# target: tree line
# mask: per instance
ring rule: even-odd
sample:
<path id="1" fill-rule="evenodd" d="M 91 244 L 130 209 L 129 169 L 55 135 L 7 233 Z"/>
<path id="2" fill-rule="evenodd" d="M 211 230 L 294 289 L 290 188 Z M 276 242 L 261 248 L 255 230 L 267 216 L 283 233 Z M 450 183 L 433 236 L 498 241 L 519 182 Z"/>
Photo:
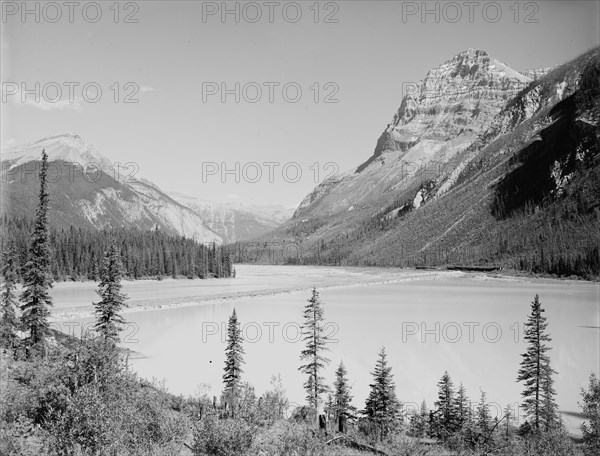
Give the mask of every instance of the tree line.
<path id="1" fill-rule="evenodd" d="M 48 247 L 51 251 L 48 267 L 51 275 L 55 281 L 79 280 L 98 280 L 105 252 L 114 244 L 122 258 L 125 277 L 131 279 L 151 277 L 163 277 L 212 278 L 230 277 L 234 274 L 232 259 L 227 249 L 217 244 L 201 244 L 190 238 L 169 235 L 157 230 L 145 231 L 134 228 L 107 229 L 96 231 L 73 227 L 67 229 L 48 228 Z M 6 214 L 0 220 L 0 232 L 1 236 L 0 249 L 14 251 L 18 281 L 23 278 L 24 267 L 28 260 L 31 234 L 35 229 L 35 220 L 9 218 Z"/>

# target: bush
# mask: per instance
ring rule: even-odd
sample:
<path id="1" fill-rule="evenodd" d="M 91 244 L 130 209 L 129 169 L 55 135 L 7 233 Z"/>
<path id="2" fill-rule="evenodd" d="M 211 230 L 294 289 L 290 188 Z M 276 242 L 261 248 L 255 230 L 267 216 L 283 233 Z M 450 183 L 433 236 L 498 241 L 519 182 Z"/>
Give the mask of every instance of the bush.
<path id="1" fill-rule="evenodd" d="M 263 430 L 256 438 L 250 452 L 251 455 L 280 456 L 319 456 L 332 453 L 326 451 L 321 441 L 317 436 L 315 431 L 304 424 L 281 420 L 277 422 L 272 426 Z"/>
<path id="2" fill-rule="evenodd" d="M 87 337 L 80 341 L 74 341 L 73 348 L 55 347 L 46 359 L 26 362 L 2 359 L 0 373 L 2 392 L 0 396 L 0 429 L 1 439 L 0 454 L 34 455 L 95 455 L 116 454 L 124 456 L 162 456 L 179 455 L 190 428 L 188 419 L 174 409 L 176 402 L 171 395 L 152 384 L 141 384 L 126 367 L 120 351 L 94 338 Z"/>
<path id="3" fill-rule="evenodd" d="M 201 419 L 194 430 L 194 439 L 192 447 L 193 454 L 197 456 L 245 456 L 253 441 L 254 434 L 251 428 L 244 420 L 239 420 L 229 419 L 219 420 L 215 414 L 208 414 Z"/>
<path id="4" fill-rule="evenodd" d="M 27 441 L 33 427 L 33 423 L 27 418 L 20 417 L 17 421 L 12 422 L 0 421 L 0 455 L 25 456 L 40 456 L 40 449 L 32 447 Z"/>

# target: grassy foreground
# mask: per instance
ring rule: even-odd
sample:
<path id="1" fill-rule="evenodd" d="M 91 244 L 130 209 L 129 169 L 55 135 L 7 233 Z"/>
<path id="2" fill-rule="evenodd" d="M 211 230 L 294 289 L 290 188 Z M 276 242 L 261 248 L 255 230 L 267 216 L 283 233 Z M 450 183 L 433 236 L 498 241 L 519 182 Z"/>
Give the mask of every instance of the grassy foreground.
<path id="1" fill-rule="evenodd" d="M 186 398 L 170 394 L 160 385 L 139 379 L 128 367 L 125 353 L 101 340 L 89 336 L 80 340 L 51 338 L 45 354 L 26 360 L 21 353 L 4 350 L 0 353 L 0 454 L 20 456 L 81 455 L 134 455 L 144 456 L 197 455 L 234 456 L 315 456 L 319 455 L 352 456 L 372 454 L 389 455 L 483 455 L 565 456 L 584 454 L 561 429 L 537 437 L 521 438 L 512 430 L 506 435 L 498 430 L 490 442 L 474 447 L 458 437 L 443 443 L 410 437 L 406 426 L 402 426 L 382 440 L 373 428 L 359 421 L 349 426 L 348 433 L 343 437 L 328 426 L 327 430 L 318 430 L 304 408 L 290 410 L 281 382 L 274 381 L 270 390 L 257 398 L 252 387 L 246 384 L 240 404 L 235 413 L 228 411 L 213 399 L 206 397 Z"/>

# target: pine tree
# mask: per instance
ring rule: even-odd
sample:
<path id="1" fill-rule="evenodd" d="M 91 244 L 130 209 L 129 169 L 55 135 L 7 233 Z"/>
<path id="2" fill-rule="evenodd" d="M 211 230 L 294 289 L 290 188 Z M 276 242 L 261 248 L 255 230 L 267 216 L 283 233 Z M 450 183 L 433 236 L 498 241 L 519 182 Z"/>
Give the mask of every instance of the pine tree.
<path id="1" fill-rule="evenodd" d="M 587 420 L 581 426 L 583 438 L 584 454 L 588 456 L 596 455 L 600 454 L 600 382 L 594 373 L 591 373 L 589 381 L 589 387 L 587 391 L 582 388 L 581 392 L 583 401 L 582 410 Z"/>
<path id="2" fill-rule="evenodd" d="M 506 439 L 509 439 L 510 431 L 510 424 L 513 417 L 513 413 L 512 408 L 510 404 L 509 404 L 505 407 L 504 411 L 505 425 L 505 435 Z"/>
<path id="3" fill-rule="evenodd" d="M 410 427 L 409 431 L 411 436 L 419 438 L 424 438 L 428 433 L 428 416 L 429 414 L 425 400 L 423 400 L 420 406 L 419 411 L 414 411 L 410 418 Z"/>
<path id="4" fill-rule="evenodd" d="M 435 422 L 435 434 L 437 437 L 445 440 L 457 429 L 457 422 L 456 403 L 454 395 L 454 387 L 450 376 L 446 370 L 438 384 L 438 399 L 434 404 L 437 410 L 437 414 Z"/>
<path id="5" fill-rule="evenodd" d="M 372 373 L 374 382 L 370 386 L 370 392 L 365 405 L 364 415 L 378 426 L 382 437 L 387 436 L 398 424 L 401 417 L 401 405 L 397 398 L 395 388 L 395 384 L 393 379 L 392 368 L 388 365 L 386 352 L 384 347 L 382 347 L 374 370 Z"/>
<path id="6" fill-rule="evenodd" d="M 1 314 L 0 319 L 0 347 L 10 349 L 14 349 L 18 346 L 20 339 L 17 333 L 19 326 L 19 322 L 16 312 L 17 300 L 15 292 L 17 277 L 15 251 L 14 243 L 11 242 L 7 247 L 3 253 L 2 262 L 2 279 L 3 277 L 2 290 L 0 295 L 1 303 L 0 310 Z"/>
<path id="7" fill-rule="evenodd" d="M 484 438 L 488 438 L 490 432 L 492 428 L 492 421 L 489 408 L 489 404 L 487 403 L 486 394 L 484 391 L 481 391 L 480 401 L 477 407 L 476 418 L 477 427 Z"/>
<path id="8" fill-rule="evenodd" d="M 333 418 L 336 423 L 340 423 L 340 419 L 346 419 L 354 414 L 356 409 L 352 404 L 351 387 L 348 382 L 347 371 L 342 360 L 340 363 L 335 373 L 335 380 L 333 386 L 332 407 L 332 412 Z"/>
<path id="9" fill-rule="evenodd" d="M 556 372 L 547 364 L 544 369 L 544 375 L 541 386 L 543 393 L 541 415 L 541 419 L 543 427 L 546 432 L 555 427 L 561 425 L 560 419 L 558 415 L 558 407 L 555 398 L 556 393 L 554 387 L 554 380 L 551 374 Z"/>
<path id="10" fill-rule="evenodd" d="M 323 305 L 320 300 L 316 288 L 313 288 L 312 295 L 304 309 L 304 322 L 302 326 L 302 336 L 306 346 L 301 353 L 301 360 L 306 362 L 298 368 L 302 372 L 308 375 L 308 380 L 304 383 L 304 387 L 307 392 L 307 400 L 310 406 L 318 417 L 321 400 L 321 395 L 329 390 L 321 374 L 323 370 L 330 361 L 321 354 L 327 349 L 328 338 L 325 333 L 323 324 L 324 318 L 324 314 Z"/>
<path id="11" fill-rule="evenodd" d="M 242 344 L 243 340 L 240 326 L 235 309 L 229 319 L 228 324 L 226 343 L 227 343 L 225 352 L 226 356 L 223 379 L 225 387 L 223 395 L 226 403 L 230 406 L 232 413 L 235 414 L 235 407 L 240 394 L 241 380 L 241 374 L 243 373 L 242 364 L 244 364 L 243 356 L 245 353 Z"/>
<path id="12" fill-rule="evenodd" d="M 457 422 L 456 423 L 458 429 L 462 429 L 465 425 L 469 423 L 471 419 L 471 404 L 469 399 L 467 396 L 466 391 L 462 383 L 461 383 L 457 392 L 456 397 L 456 401 L 455 406 Z"/>
<path id="13" fill-rule="evenodd" d="M 525 381 L 525 387 L 522 393 L 524 400 L 522 405 L 527 417 L 531 421 L 529 424 L 534 432 L 539 432 L 544 424 L 548 426 L 556 420 L 554 401 L 554 390 L 552 386 L 552 376 L 555 372 L 551 367 L 548 352 L 551 348 L 545 344 L 551 341 L 550 336 L 545 333 L 547 326 L 546 317 L 542 316 L 544 311 L 539 300 L 537 293 L 531 305 L 531 313 L 525 326 L 525 340 L 528 344 L 527 351 L 523 354 L 518 373 L 517 382 Z"/>
<path id="14" fill-rule="evenodd" d="M 49 313 L 48 307 L 53 305 L 49 292 L 52 285 L 52 279 L 50 273 L 50 254 L 48 220 L 47 216 L 49 199 L 49 195 L 47 191 L 47 174 L 48 166 L 47 155 L 43 149 L 39 176 L 40 180 L 39 201 L 35 219 L 31 245 L 30 244 L 28 259 L 23 269 L 23 284 L 24 290 L 20 296 L 22 313 L 21 318 L 23 329 L 29 333 L 25 340 L 27 350 L 46 352 L 46 338 L 49 332 L 49 325 L 48 321 Z M 27 356 L 31 356 L 31 351 L 29 351 Z"/>
<path id="15" fill-rule="evenodd" d="M 103 267 L 100 272 L 100 281 L 97 292 L 101 299 L 99 303 L 94 303 L 96 319 L 95 328 L 104 340 L 116 344 L 119 340 L 119 334 L 125 321 L 120 314 L 121 309 L 127 306 L 126 302 L 127 296 L 121 292 L 122 285 L 121 284 L 122 273 L 121 258 L 114 242 L 109 248 L 105 255 Z"/>

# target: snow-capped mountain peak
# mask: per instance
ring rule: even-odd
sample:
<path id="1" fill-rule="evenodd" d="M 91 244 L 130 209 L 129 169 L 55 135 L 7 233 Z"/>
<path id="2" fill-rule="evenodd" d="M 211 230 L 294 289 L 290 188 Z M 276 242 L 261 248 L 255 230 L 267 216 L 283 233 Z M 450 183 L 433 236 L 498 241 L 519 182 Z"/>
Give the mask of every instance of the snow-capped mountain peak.
<path id="1" fill-rule="evenodd" d="M 222 242 L 222 238 L 206 226 L 203 219 L 190 208 L 175 201 L 152 182 L 139 176 L 117 179 L 112 162 L 92 145 L 87 143 L 77 134 L 71 133 L 49 137 L 30 143 L 3 149 L 0 155 L 3 171 L 10 170 L 10 177 L 2 187 L 3 205 L 10 214 L 21 217 L 30 217 L 35 211 L 35 198 L 22 198 L 28 194 L 35 194 L 35 180 L 18 177 L 18 167 L 40 160 L 42 150 L 46 151 L 50 163 L 58 161 L 72 163 L 84 169 L 93 164 L 93 179 L 85 172 L 53 174 L 53 179 L 49 182 L 50 202 L 50 219 L 55 226 L 68 228 L 71 224 L 79 227 L 100 229 L 109 228 L 132 227 L 143 229 L 152 229 L 156 227 L 170 234 L 177 234 L 205 242 Z M 104 173 L 96 173 L 99 167 Z M 28 173 L 22 172 L 22 177 Z"/>
<path id="2" fill-rule="evenodd" d="M 47 152 L 49 162 L 56 161 L 63 161 L 77 164 L 83 167 L 92 163 L 99 166 L 102 170 L 108 173 L 111 168 L 112 164 L 110 160 L 98 152 L 94 146 L 85 142 L 80 136 L 74 133 L 68 133 L 49 137 L 33 142 L 3 149 L 1 153 L 1 161 L 11 162 L 11 168 L 28 162 L 40 160 L 42 148 Z"/>

